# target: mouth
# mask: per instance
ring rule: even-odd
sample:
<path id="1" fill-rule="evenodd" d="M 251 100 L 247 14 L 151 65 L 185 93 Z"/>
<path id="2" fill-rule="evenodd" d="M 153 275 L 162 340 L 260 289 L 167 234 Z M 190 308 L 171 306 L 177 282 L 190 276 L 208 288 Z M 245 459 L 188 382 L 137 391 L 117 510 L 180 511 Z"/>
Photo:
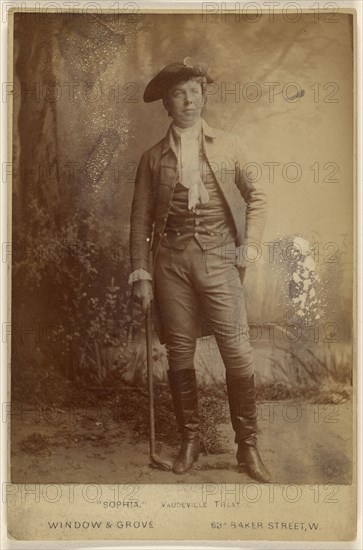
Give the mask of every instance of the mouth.
<path id="1" fill-rule="evenodd" d="M 184 112 L 196 112 L 196 109 L 185 109 Z"/>

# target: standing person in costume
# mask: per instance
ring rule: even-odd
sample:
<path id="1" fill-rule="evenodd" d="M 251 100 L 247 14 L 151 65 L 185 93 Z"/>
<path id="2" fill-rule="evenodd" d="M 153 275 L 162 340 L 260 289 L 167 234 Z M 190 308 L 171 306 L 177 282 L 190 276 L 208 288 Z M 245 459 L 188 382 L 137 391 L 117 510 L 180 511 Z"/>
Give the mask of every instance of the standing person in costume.
<path id="1" fill-rule="evenodd" d="M 172 469 L 177 475 L 186 473 L 198 458 L 200 448 L 197 386 L 194 362 L 197 336 L 214 333 L 224 363 L 231 418 L 237 445 L 237 465 L 258 482 L 268 482 L 271 476 L 262 461 L 257 446 L 257 422 L 253 358 L 248 335 L 248 328 L 242 283 L 246 265 L 246 251 L 249 243 L 261 241 L 265 222 L 266 204 L 264 191 L 253 183 L 243 169 L 246 160 L 243 156 L 243 139 L 229 133 L 209 127 L 201 116 L 206 99 L 205 87 L 213 81 L 202 67 L 187 61 L 166 65 L 148 84 L 144 93 L 144 102 L 161 100 L 172 121 L 165 138 L 142 154 L 137 173 L 132 206 L 130 244 L 132 270 L 129 281 L 132 286 L 133 296 L 145 313 L 153 298 L 155 322 L 161 342 L 166 344 L 169 365 L 168 376 L 177 422 L 181 436 L 181 447 Z"/>

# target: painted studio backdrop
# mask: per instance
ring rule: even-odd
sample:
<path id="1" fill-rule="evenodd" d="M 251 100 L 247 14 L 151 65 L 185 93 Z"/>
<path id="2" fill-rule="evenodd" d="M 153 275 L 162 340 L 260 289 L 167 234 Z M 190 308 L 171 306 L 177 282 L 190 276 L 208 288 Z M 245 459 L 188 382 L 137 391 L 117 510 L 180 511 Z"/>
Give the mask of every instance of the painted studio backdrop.
<path id="1" fill-rule="evenodd" d="M 141 312 L 130 301 L 128 244 L 130 211 L 135 173 L 141 154 L 165 135 L 170 121 L 161 101 L 145 105 L 141 98 L 148 81 L 165 65 L 188 56 L 207 65 L 215 83 L 208 87 L 204 118 L 211 125 L 241 136 L 246 162 L 253 177 L 263 182 L 268 198 L 268 218 L 263 241 L 249 251 L 249 264 L 244 285 L 256 364 L 257 390 L 260 403 L 270 401 L 299 403 L 289 411 L 291 418 L 309 406 L 327 405 L 331 414 L 340 414 L 341 421 L 324 447 L 324 466 L 311 463 L 308 469 L 288 470 L 288 456 L 284 466 L 290 481 L 349 483 L 351 472 L 351 429 L 353 302 L 353 85 L 352 18 L 346 14 L 317 20 L 313 13 L 291 18 L 282 15 L 247 17 L 192 14 L 14 14 L 14 70 L 12 214 L 12 398 L 16 412 L 29 405 L 41 416 L 22 422 L 13 414 L 13 482 L 118 481 L 116 470 L 91 469 L 106 447 L 116 452 L 122 440 L 125 458 L 137 444 L 147 453 L 147 420 L 145 337 Z M 204 422 L 204 445 L 210 457 L 225 453 L 225 445 L 212 430 L 212 423 L 224 423 L 215 396 L 225 403 L 223 366 L 213 337 L 198 341 L 196 361 Z M 157 392 L 157 435 L 161 441 L 173 442 L 167 427 L 174 421 L 166 385 L 167 355 L 155 336 L 154 353 Z M 65 459 L 56 467 L 58 453 L 68 445 L 69 453 L 81 445 L 86 449 L 83 465 L 76 470 Z M 312 412 L 299 428 L 313 430 L 317 439 L 325 437 L 327 424 L 315 422 Z M 113 413 L 91 417 L 81 412 L 102 406 Z M 79 406 L 79 422 L 66 423 L 65 416 Z M 43 455 L 51 466 L 38 470 L 34 464 Z M 125 466 L 123 481 L 135 474 Z M 52 421 L 40 421 L 47 409 Z M 147 460 L 143 457 L 138 465 L 140 473 Z M 281 442 L 287 436 L 280 425 Z"/>

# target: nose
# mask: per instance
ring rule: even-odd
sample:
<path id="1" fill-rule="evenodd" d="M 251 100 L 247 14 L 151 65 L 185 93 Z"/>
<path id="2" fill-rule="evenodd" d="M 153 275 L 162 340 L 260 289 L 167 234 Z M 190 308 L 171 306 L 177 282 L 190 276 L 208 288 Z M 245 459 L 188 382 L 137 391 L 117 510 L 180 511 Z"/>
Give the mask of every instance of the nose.
<path id="1" fill-rule="evenodd" d="M 192 95 L 187 92 L 186 92 L 184 101 L 186 105 L 191 104 L 193 102 Z"/>

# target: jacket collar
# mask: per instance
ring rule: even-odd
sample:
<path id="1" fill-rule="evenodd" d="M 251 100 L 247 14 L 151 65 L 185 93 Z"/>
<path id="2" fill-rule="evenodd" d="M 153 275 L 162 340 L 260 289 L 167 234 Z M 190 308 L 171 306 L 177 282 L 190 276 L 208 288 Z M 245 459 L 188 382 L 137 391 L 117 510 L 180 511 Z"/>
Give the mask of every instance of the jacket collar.
<path id="1" fill-rule="evenodd" d="M 202 119 L 202 123 L 203 131 L 204 136 L 208 138 L 213 139 L 217 136 L 217 133 L 215 129 L 211 127 Z"/>
<path id="2" fill-rule="evenodd" d="M 167 133 L 163 140 L 162 156 L 170 149 L 176 154 L 174 145 L 174 141 L 172 137 L 172 129 L 170 124 Z M 202 120 L 202 126 L 203 136 L 208 139 L 212 139 L 213 140 L 216 136 L 216 130 L 207 124 L 203 118 Z"/>

